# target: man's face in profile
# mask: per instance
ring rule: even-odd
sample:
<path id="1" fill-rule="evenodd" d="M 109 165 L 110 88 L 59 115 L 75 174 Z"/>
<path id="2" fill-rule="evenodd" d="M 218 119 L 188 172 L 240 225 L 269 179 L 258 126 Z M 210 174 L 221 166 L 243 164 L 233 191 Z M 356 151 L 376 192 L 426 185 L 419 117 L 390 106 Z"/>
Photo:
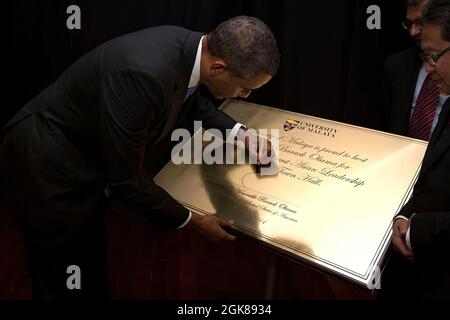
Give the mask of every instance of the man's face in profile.
<path id="1" fill-rule="evenodd" d="M 418 23 L 420 20 L 422 15 L 422 11 L 428 1 L 423 1 L 423 2 L 416 6 L 411 6 L 407 7 L 406 17 L 405 20 L 405 24 L 408 29 L 410 35 L 418 45 L 420 45 L 421 35 L 421 28 Z"/>
<path id="2" fill-rule="evenodd" d="M 431 74 L 433 80 L 435 80 L 440 88 L 440 92 L 444 94 L 450 94 L 450 50 L 446 50 L 450 47 L 450 41 L 447 41 L 442 38 L 441 27 L 434 25 L 428 24 L 422 27 L 423 32 L 422 36 L 421 47 L 425 55 L 429 57 L 433 55 L 434 59 L 430 59 L 430 63 L 426 63 L 426 71 Z"/>
<path id="3" fill-rule="evenodd" d="M 238 77 L 234 76 L 228 71 L 223 71 L 211 78 L 211 80 L 207 86 L 212 95 L 217 99 L 224 99 L 232 97 L 234 98 L 238 97 L 243 98 L 247 98 L 251 92 L 258 89 L 264 85 L 269 82 L 272 77 L 269 75 L 262 73 L 259 74 L 250 80 L 242 79 Z"/>

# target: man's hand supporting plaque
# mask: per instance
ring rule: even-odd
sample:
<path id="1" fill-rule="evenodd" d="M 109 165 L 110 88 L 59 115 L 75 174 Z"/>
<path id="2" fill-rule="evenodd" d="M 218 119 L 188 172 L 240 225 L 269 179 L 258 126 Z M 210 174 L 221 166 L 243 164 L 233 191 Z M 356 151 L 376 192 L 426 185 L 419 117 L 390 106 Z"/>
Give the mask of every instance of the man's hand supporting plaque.
<path id="1" fill-rule="evenodd" d="M 231 228 L 234 224 L 234 220 L 225 220 L 212 215 L 201 215 L 191 211 L 191 217 L 187 225 L 188 228 L 192 228 L 206 238 L 212 241 L 217 241 L 224 240 L 233 241 L 236 237 L 226 232 L 224 228 Z"/>
<path id="2" fill-rule="evenodd" d="M 401 216 L 396 216 L 398 217 L 394 220 L 393 229 L 393 237 L 392 241 L 394 249 L 395 250 L 405 257 L 408 261 L 413 262 L 415 261 L 413 252 L 410 243 L 409 236 L 410 224 L 410 220 L 405 217 Z"/>
<path id="3" fill-rule="evenodd" d="M 230 137 L 239 147 L 244 148 L 249 159 L 249 162 L 257 165 L 257 173 L 263 175 L 272 175 L 277 173 L 278 167 L 275 162 L 276 152 L 270 139 L 263 137 L 257 135 L 243 125 L 239 123 L 232 130 Z M 178 227 L 179 229 L 185 227 L 193 229 L 209 240 L 214 241 L 226 240 L 233 241 L 236 237 L 225 230 L 228 228 L 232 228 L 234 224 L 234 220 L 225 220 L 213 215 L 203 215 L 190 211 L 190 214 L 185 223 Z"/>

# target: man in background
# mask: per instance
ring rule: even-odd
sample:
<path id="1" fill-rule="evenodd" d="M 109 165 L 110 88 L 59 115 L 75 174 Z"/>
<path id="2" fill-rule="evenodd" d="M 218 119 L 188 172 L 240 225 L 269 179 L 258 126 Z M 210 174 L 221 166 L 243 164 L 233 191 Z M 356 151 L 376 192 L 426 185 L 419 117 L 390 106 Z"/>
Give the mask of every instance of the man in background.
<path id="1" fill-rule="evenodd" d="M 423 9 L 429 0 L 405 0 L 406 12 L 406 18 L 402 24 L 416 44 L 414 47 L 394 54 L 388 57 L 385 64 L 384 99 L 384 107 L 389 109 L 389 117 L 386 130 L 389 132 L 414 138 L 428 141 L 437 123 L 440 112 L 447 96 L 439 90 L 437 85 L 428 74 L 425 69 L 425 64 L 421 58 L 420 42 L 422 34 L 419 22 L 421 18 Z"/>
<path id="2" fill-rule="evenodd" d="M 394 251 L 382 277 L 380 298 L 397 300 L 414 298 L 435 299 L 450 299 L 450 190 L 449 186 L 450 176 L 450 132 L 449 127 L 450 103 L 448 99 L 443 106 L 439 118 L 428 145 L 419 175 L 410 199 L 394 220 L 393 229 L 393 245 Z M 430 0 L 423 12 L 421 48 L 423 52 L 423 58 L 426 64 L 426 71 L 437 84 L 440 91 L 446 94 L 450 94 L 450 0 Z"/>

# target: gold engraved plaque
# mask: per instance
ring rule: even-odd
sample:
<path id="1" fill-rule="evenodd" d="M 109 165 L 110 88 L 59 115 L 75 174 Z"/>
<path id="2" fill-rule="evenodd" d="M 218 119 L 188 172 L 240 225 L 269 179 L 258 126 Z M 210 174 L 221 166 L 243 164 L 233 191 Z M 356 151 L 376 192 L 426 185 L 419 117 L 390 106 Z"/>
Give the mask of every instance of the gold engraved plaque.
<path id="1" fill-rule="evenodd" d="M 391 240 L 392 219 L 409 197 L 418 173 L 428 143 L 419 140 L 259 105 L 229 99 L 220 108 L 237 121 L 255 129 L 279 129 L 278 174 L 270 176 L 256 174 L 254 165 L 246 164 L 185 164 L 177 165 L 170 161 L 155 178 L 155 182 L 191 211 L 204 214 L 215 214 L 220 217 L 234 220 L 236 229 L 252 237 L 282 254 L 369 288 L 373 288 L 373 280 L 379 273 L 379 268 Z M 197 130 L 196 135 L 202 134 L 201 130 Z"/>

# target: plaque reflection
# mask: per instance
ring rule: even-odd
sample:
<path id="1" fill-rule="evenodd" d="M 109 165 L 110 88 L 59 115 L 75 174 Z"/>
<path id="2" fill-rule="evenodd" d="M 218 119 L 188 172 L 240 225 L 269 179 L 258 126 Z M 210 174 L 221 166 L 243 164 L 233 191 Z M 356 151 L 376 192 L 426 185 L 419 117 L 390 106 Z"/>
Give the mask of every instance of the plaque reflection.
<path id="1" fill-rule="evenodd" d="M 311 257 L 313 256 L 313 250 L 301 241 L 301 237 L 296 230 L 295 226 L 286 221 L 285 223 L 276 223 L 279 218 L 272 216 L 275 215 L 266 208 L 278 200 L 265 195 L 259 191 L 254 190 L 245 185 L 244 180 L 256 180 L 256 184 L 276 179 L 276 176 L 266 176 L 258 174 L 256 166 L 247 164 L 236 164 L 232 165 L 222 164 L 213 164 L 209 165 L 203 164 L 199 166 L 200 176 L 204 184 L 207 196 L 213 207 L 216 215 L 224 219 L 234 219 L 237 229 L 258 239 L 269 241 L 274 245 L 282 245 L 289 249 L 299 252 Z M 229 152 L 228 158 L 234 155 L 235 160 L 243 150 L 239 148 L 225 148 L 224 144 L 223 153 L 223 164 Z M 236 185 L 236 181 L 241 183 Z M 204 143 L 203 148 L 207 145 Z"/>
<path id="2" fill-rule="evenodd" d="M 280 130 L 279 171 L 276 176 L 259 176 L 253 166 L 246 164 L 220 165 L 168 163 L 154 180 L 181 203 L 191 210 L 206 214 L 216 214 L 222 218 L 234 220 L 238 229 L 279 252 L 365 286 L 370 283 L 372 275 L 381 262 L 389 245 L 392 219 L 395 214 L 407 200 L 418 173 L 426 145 L 421 141 L 332 121 L 240 101 L 229 100 L 222 105 L 222 110 L 238 121 L 256 130 L 261 129 Z M 197 139 L 200 150 L 211 142 Z M 222 156 L 227 157 L 225 147 Z M 200 129 L 196 134 L 202 134 Z"/>

